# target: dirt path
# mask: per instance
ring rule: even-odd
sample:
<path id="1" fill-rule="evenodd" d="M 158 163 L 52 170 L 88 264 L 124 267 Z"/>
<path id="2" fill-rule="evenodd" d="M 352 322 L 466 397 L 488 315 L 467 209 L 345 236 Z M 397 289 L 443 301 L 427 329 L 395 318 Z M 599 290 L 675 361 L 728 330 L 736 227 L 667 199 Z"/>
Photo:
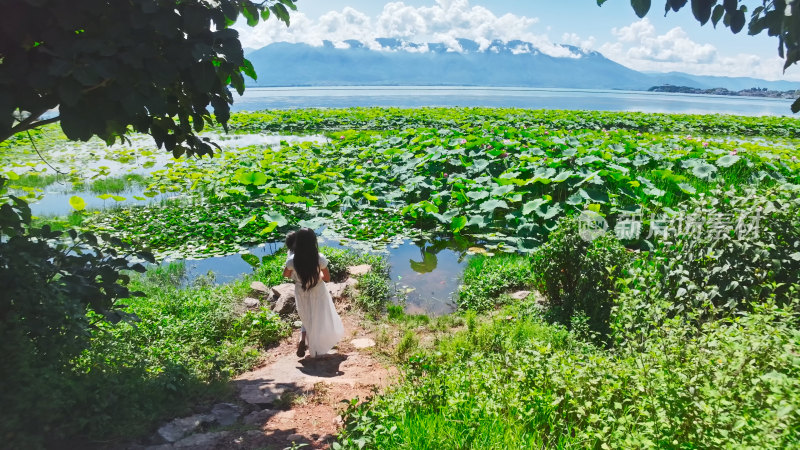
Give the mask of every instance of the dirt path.
<path id="1" fill-rule="evenodd" d="M 340 413 L 352 398 L 363 400 L 384 388 L 396 378 L 397 370 L 382 364 L 370 355 L 369 348 L 357 349 L 365 338 L 371 340 L 371 336 L 360 326 L 361 318 L 354 314 L 346 314 L 342 317 L 345 328 L 345 336 L 336 349 L 326 355 L 315 358 L 298 358 L 295 353 L 300 331 L 295 331 L 292 337 L 270 352 L 269 360 L 265 366 L 240 376 L 234 382 L 239 392 L 240 400 L 255 409 L 243 419 L 245 425 L 259 427 L 261 432 L 248 432 L 241 441 L 236 443 L 235 448 L 270 448 L 283 449 L 293 444 L 308 444 L 310 448 L 329 448 L 340 424 Z"/>

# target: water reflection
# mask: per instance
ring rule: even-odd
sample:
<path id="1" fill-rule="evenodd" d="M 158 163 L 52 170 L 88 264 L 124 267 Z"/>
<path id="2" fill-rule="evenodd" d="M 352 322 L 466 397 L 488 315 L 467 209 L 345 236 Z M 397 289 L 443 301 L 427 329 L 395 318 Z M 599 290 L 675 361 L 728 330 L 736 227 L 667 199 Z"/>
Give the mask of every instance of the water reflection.
<path id="1" fill-rule="evenodd" d="M 397 301 L 404 302 L 408 313 L 419 314 L 428 314 L 434 316 L 450 313 L 456 309 L 455 298 L 466 259 L 469 244 L 463 240 L 436 239 L 432 241 L 407 241 L 386 249 L 384 253 L 390 265 L 390 277 Z M 186 284 L 191 284 L 198 278 L 212 272 L 216 284 L 229 283 L 253 270 L 238 254 L 224 256 L 218 256 L 197 260 L 184 260 L 186 267 Z M 283 247 L 283 242 L 274 242 L 248 249 L 249 252 L 259 257 L 273 254 Z M 337 248 L 348 248 L 337 241 L 320 237 L 320 245 Z"/>
<path id="2" fill-rule="evenodd" d="M 440 239 L 429 241 L 406 242 L 389 250 L 389 261 L 391 265 L 390 277 L 396 286 L 398 298 L 405 301 L 407 313 L 439 315 L 452 312 L 456 309 L 455 298 L 460 282 L 461 274 L 466 263 L 465 257 L 469 244 L 465 239 Z"/>
<path id="3" fill-rule="evenodd" d="M 199 277 L 204 276 L 211 272 L 213 273 L 215 283 L 220 284 L 229 283 L 237 279 L 246 274 L 252 273 L 252 267 L 242 259 L 240 254 L 235 254 L 231 255 L 211 257 L 197 260 L 184 260 L 186 267 L 186 283 L 190 284 Z M 275 253 L 283 247 L 283 242 L 273 242 L 250 248 L 249 247 L 248 252 L 261 258 Z"/>

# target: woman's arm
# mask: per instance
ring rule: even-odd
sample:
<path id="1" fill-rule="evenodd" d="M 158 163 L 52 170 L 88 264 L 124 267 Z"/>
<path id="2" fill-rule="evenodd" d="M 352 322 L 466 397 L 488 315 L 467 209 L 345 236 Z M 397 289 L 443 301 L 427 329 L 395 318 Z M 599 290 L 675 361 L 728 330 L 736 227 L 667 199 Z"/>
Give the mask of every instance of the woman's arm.
<path id="1" fill-rule="evenodd" d="M 331 280 L 329 269 L 327 267 L 322 269 L 321 268 L 322 276 L 322 280 L 325 282 L 330 282 Z"/>
<path id="2" fill-rule="evenodd" d="M 288 268 L 285 268 L 283 272 L 283 276 L 287 278 L 290 278 L 292 273 L 292 269 Z"/>

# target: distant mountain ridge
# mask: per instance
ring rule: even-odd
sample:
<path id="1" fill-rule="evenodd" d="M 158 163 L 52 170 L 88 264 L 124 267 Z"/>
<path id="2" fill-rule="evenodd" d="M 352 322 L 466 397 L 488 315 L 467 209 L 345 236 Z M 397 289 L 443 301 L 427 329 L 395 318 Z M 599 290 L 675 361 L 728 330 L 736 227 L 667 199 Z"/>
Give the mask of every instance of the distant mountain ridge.
<path id="1" fill-rule="evenodd" d="M 517 40 L 506 42 L 495 40 L 482 50 L 477 42 L 467 39 L 457 39 L 461 51 L 452 51 L 443 43 L 419 44 L 392 38 L 375 39 L 382 49 L 374 51 L 362 42 L 354 40 L 345 41 L 347 48 L 339 48 L 327 40 L 322 47 L 299 43 L 274 43 L 260 49 L 246 49 L 247 58 L 252 62 L 258 75 L 258 81 L 247 80 L 250 86 L 274 87 L 281 86 L 388 86 L 411 85 L 444 86 L 475 86 L 646 90 L 653 86 L 670 84 L 701 89 L 721 88 L 740 90 L 756 87 L 778 90 L 800 89 L 800 83 L 784 81 L 769 81 L 743 77 L 739 78 L 700 76 L 676 72 L 666 73 L 642 73 L 619 64 L 594 51 L 586 51 L 574 46 L 562 45 L 564 56 L 551 56 L 544 53 L 532 43 Z"/>

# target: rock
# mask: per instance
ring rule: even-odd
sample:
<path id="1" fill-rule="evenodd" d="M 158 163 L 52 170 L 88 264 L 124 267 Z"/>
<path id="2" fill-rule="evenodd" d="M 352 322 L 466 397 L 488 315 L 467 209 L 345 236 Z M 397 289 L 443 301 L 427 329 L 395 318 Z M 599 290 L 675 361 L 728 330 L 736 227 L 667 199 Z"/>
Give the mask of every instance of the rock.
<path id="1" fill-rule="evenodd" d="M 295 287 L 293 283 L 285 283 L 272 288 L 272 293 L 274 300 L 273 311 L 282 316 L 287 316 L 294 312 L 295 306 Z"/>
<path id="2" fill-rule="evenodd" d="M 254 411 L 243 418 L 243 423 L 247 425 L 262 425 L 267 422 L 270 418 L 279 412 L 279 410 L 267 409 L 258 411 Z"/>
<path id="3" fill-rule="evenodd" d="M 229 426 L 235 423 L 242 414 L 242 410 L 240 406 L 229 403 L 221 403 L 216 405 L 212 408 L 211 413 L 214 417 L 217 423 L 222 426 Z"/>
<path id="4" fill-rule="evenodd" d="M 193 435 L 180 440 L 174 444 L 174 448 L 189 448 L 193 450 L 198 450 L 213 449 L 223 440 L 231 434 L 227 431 L 221 431 L 219 432 L 212 432 Z"/>
<path id="5" fill-rule="evenodd" d="M 291 442 L 295 442 L 303 440 L 305 440 L 305 438 L 302 434 L 296 433 L 295 434 L 291 434 L 287 436 L 287 441 Z"/>
<path id="6" fill-rule="evenodd" d="M 249 404 L 263 406 L 272 406 L 275 401 L 289 388 L 285 386 L 276 386 L 268 384 L 263 387 L 257 384 L 244 385 L 240 390 L 240 399 Z"/>
<path id="7" fill-rule="evenodd" d="M 522 290 L 510 294 L 510 297 L 516 300 L 522 300 L 528 297 L 531 293 L 530 291 Z"/>
<path id="8" fill-rule="evenodd" d="M 259 304 L 260 306 L 260 301 L 259 300 L 254 298 L 248 297 L 243 300 L 244 305 L 249 308 L 253 309 L 258 308 Z"/>
<path id="9" fill-rule="evenodd" d="M 142 447 L 143 450 L 170 450 L 174 448 L 172 444 L 163 444 L 159 445 L 155 445 L 153 446 Z"/>
<path id="10" fill-rule="evenodd" d="M 341 283 L 331 283 L 327 284 L 328 289 L 330 293 L 332 299 L 335 301 L 339 300 L 343 298 L 346 292 L 348 287 L 353 287 L 357 285 L 357 280 L 353 278 L 349 278 Z"/>
<path id="11" fill-rule="evenodd" d="M 295 285 L 292 283 L 284 283 L 271 288 L 272 296 L 276 299 L 283 297 L 290 297 L 288 296 L 294 297 L 295 293 Z"/>
<path id="12" fill-rule="evenodd" d="M 369 338 L 358 338 L 360 339 L 355 339 L 350 341 L 351 344 L 357 349 L 363 349 L 367 348 L 374 347 L 376 344 L 374 340 Z"/>
<path id="13" fill-rule="evenodd" d="M 273 311 L 282 316 L 287 316 L 293 313 L 295 309 L 295 300 L 294 296 L 290 297 L 281 297 L 277 300 L 273 306 Z"/>
<path id="14" fill-rule="evenodd" d="M 293 328 L 298 329 L 302 328 L 303 325 L 302 322 L 303 321 L 297 320 L 292 323 Z"/>
<path id="15" fill-rule="evenodd" d="M 337 427 L 338 428 L 344 425 L 344 422 L 342 416 L 340 415 L 341 416 L 336 416 L 333 420 L 333 425 Z"/>
<path id="16" fill-rule="evenodd" d="M 213 415 L 207 414 L 199 414 L 188 417 L 175 419 L 158 429 L 157 434 L 162 438 L 168 442 L 175 442 L 187 435 L 192 433 L 204 424 L 209 423 L 213 423 L 215 419 Z"/>
<path id="17" fill-rule="evenodd" d="M 270 293 L 270 289 L 263 283 L 259 281 L 253 281 L 250 286 L 251 289 L 256 292 L 262 295 L 269 295 Z"/>
<path id="18" fill-rule="evenodd" d="M 365 274 L 371 272 L 372 268 L 370 264 L 363 264 L 361 265 L 351 266 L 347 269 L 350 276 L 360 276 Z"/>

